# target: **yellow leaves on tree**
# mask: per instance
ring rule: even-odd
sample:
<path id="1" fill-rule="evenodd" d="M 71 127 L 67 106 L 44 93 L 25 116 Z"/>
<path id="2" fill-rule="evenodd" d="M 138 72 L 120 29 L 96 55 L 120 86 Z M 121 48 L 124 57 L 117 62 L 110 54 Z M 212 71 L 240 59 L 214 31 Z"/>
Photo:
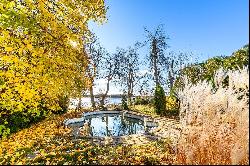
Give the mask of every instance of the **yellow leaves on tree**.
<path id="1" fill-rule="evenodd" d="M 14 49 L 11 47 L 5 47 L 5 50 L 8 52 L 12 51 Z"/>
<path id="2" fill-rule="evenodd" d="M 17 0 L 1 0 L 0 9 L 0 102 L 0 111 L 6 111 L 10 112 L 16 110 L 22 111 L 28 109 L 36 109 L 40 105 L 45 105 L 49 109 L 56 110 L 60 108 L 58 102 L 60 97 L 69 95 L 76 86 L 87 89 L 88 78 L 86 76 L 85 71 L 88 61 L 83 49 L 83 45 L 89 33 L 87 26 L 87 21 L 92 20 L 102 22 L 106 19 L 105 16 L 106 9 L 103 0 L 90 0 L 80 1 L 64 0 L 60 1 L 50 0 L 25 0 L 21 1 Z M 70 43 L 71 39 L 77 43 L 77 48 Z M 0 124 L 3 123 L 0 119 Z"/>

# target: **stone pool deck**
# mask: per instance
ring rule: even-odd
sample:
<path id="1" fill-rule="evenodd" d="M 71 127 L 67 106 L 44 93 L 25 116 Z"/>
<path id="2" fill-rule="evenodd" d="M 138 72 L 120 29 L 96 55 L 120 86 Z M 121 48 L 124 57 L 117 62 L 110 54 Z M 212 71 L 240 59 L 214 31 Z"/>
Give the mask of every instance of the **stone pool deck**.
<path id="1" fill-rule="evenodd" d="M 128 111 L 128 113 L 139 116 L 146 117 L 150 120 L 155 122 L 159 125 L 148 132 L 147 132 L 140 134 L 136 134 L 123 136 L 103 137 L 95 137 L 79 135 L 72 132 L 71 135 L 73 140 L 76 141 L 83 139 L 86 139 L 96 145 L 105 145 L 130 144 L 130 145 L 135 144 L 139 145 L 142 144 L 146 144 L 152 141 L 156 140 L 167 139 L 171 140 L 171 143 L 173 146 L 176 145 L 180 136 L 181 130 L 180 125 L 178 121 L 174 119 L 170 119 L 165 117 L 159 117 L 153 118 L 147 115 L 141 113 L 130 111 Z"/>

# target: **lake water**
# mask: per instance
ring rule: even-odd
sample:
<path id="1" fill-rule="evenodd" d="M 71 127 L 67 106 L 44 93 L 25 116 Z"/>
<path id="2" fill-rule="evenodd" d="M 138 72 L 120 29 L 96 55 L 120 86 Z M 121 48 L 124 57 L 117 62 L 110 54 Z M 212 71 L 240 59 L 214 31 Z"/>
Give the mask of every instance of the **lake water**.
<path id="1" fill-rule="evenodd" d="M 121 98 L 113 98 L 107 97 L 105 101 L 105 105 L 110 104 L 114 104 L 116 105 L 121 104 Z M 81 97 L 82 108 L 84 108 L 91 107 L 91 101 L 90 97 L 83 97 L 82 99 Z M 73 99 L 71 98 L 70 100 L 69 109 L 75 109 L 77 106 L 79 102 L 79 100 L 77 99 Z M 99 103 L 99 99 L 97 98 L 95 98 L 95 100 L 97 104 Z"/>

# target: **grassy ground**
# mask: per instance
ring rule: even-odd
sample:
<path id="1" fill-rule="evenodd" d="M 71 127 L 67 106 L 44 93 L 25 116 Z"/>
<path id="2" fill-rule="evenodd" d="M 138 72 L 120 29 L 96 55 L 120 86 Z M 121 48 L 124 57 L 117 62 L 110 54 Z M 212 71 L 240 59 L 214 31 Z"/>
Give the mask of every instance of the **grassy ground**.
<path id="1" fill-rule="evenodd" d="M 143 113 L 149 115 L 151 115 L 152 117 L 156 117 L 160 116 L 156 114 L 154 110 L 153 106 L 147 105 L 133 105 L 129 108 L 132 110 Z"/>
<path id="2" fill-rule="evenodd" d="M 99 146 L 91 144 L 88 140 L 80 139 L 82 140 L 73 140 L 70 136 L 69 138 L 70 129 L 64 127 L 63 122 L 65 119 L 70 118 L 80 117 L 83 112 L 75 112 L 74 111 L 61 115 L 53 115 L 43 121 L 33 125 L 29 128 L 24 129 L 18 132 L 13 134 L 6 139 L 0 141 L 0 164 L 40 164 L 169 164 L 173 163 L 173 158 L 174 154 L 166 140 L 151 142 L 149 144 L 141 145 L 128 145 L 106 146 Z M 149 109 L 145 109 L 145 111 Z"/>
<path id="3" fill-rule="evenodd" d="M 129 108 L 132 110 L 143 113 L 144 114 L 150 115 L 151 116 L 155 118 L 160 116 L 157 114 L 156 113 L 153 106 L 149 105 L 133 105 Z M 166 112 L 165 114 L 165 118 L 166 117 L 170 119 L 180 120 L 179 119 L 179 118 L 178 114 L 174 114 Z"/>

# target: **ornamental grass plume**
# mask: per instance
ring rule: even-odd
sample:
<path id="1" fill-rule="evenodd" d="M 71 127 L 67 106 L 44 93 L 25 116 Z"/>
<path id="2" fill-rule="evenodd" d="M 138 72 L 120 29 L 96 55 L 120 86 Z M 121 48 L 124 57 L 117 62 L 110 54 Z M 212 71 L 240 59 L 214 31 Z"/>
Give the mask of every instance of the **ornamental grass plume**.
<path id="1" fill-rule="evenodd" d="M 236 71 L 225 71 L 222 69 L 218 70 L 214 76 L 215 87 L 204 81 L 192 86 L 185 77 L 186 83 L 184 89 L 178 92 L 178 96 L 180 99 L 180 121 L 182 125 L 182 134 L 178 142 L 176 162 L 178 164 L 249 164 L 249 86 L 249 70 L 248 66 L 244 68 Z"/>

